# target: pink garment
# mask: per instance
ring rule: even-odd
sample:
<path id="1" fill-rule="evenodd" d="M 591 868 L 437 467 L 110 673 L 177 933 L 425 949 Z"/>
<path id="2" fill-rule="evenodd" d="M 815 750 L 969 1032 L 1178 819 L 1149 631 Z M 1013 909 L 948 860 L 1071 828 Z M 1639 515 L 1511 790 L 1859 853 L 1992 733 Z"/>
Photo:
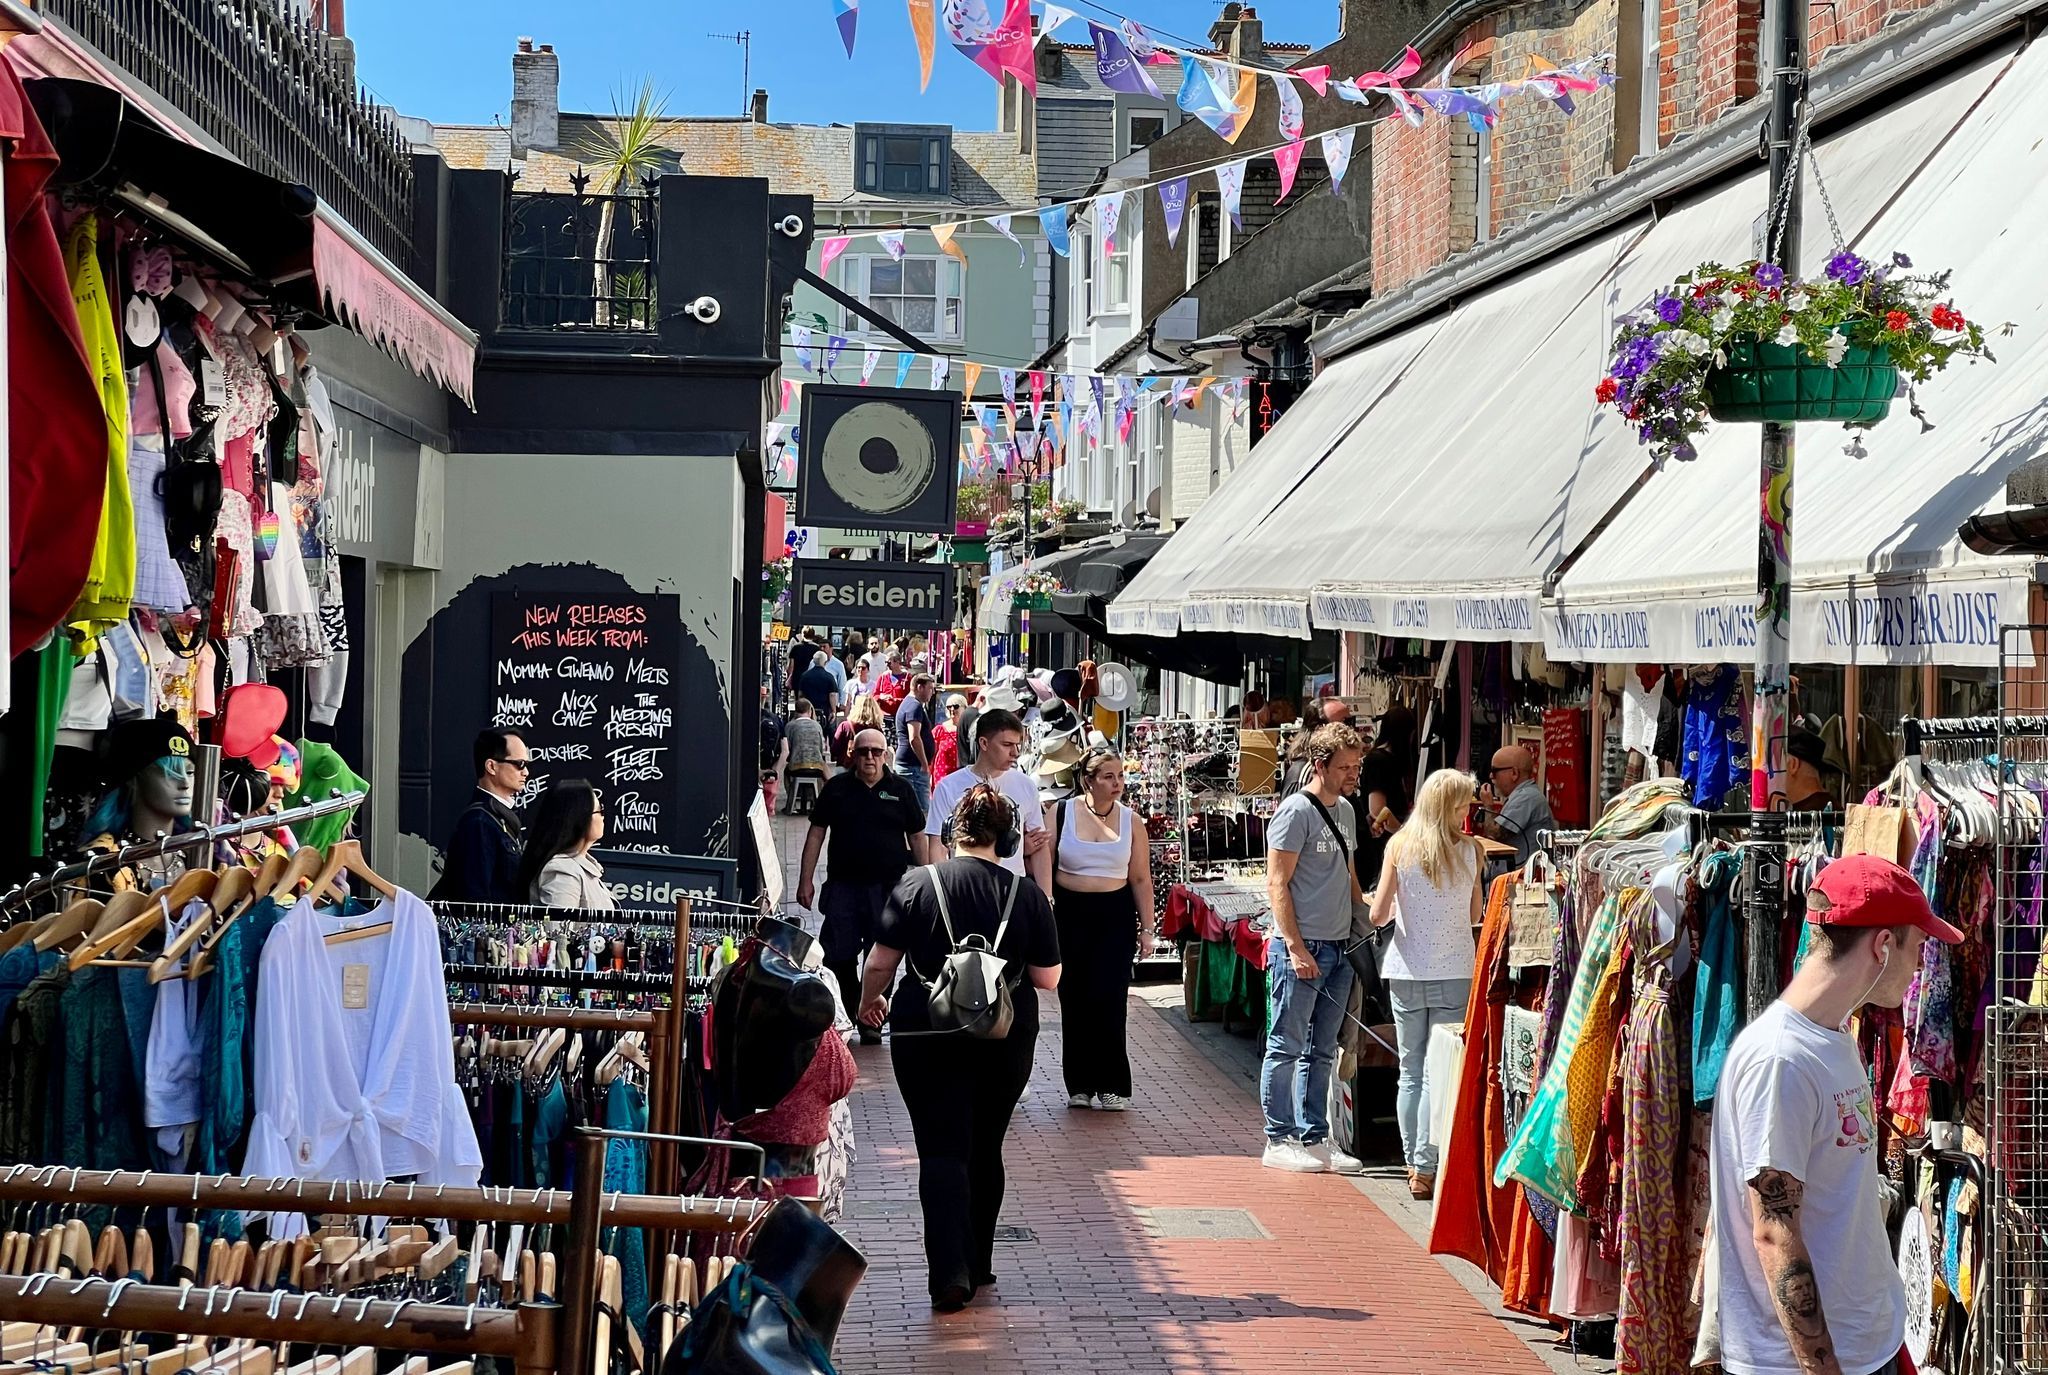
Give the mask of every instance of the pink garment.
<path id="1" fill-rule="evenodd" d="M 154 354 L 170 414 L 170 433 L 173 439 L 185 439 L 193 433 L 190 418 L 191 404 L 197 388 L 195 380 L 167 339 L 160 341 Z M 148 369 L 143 367 L 131 401 L 131 434 L 150 437 L 160 437 L 164 428 L 157 404 L 157 386 Z"/>
<path id="2" fill-rule="evenodd" d="M 850 1095 L 856 1078 L 856 1064 L 847 1045 L 835 1030 L 828 1029 L 820 1038 L 812 1063 L 783 1100 L 770 1109 L 748 1116 L 735 1125 L 735 1133 L 747 1140 L 785 1145 L 816 1145 L 828 1139 L 832 1105 Z"/>
<path id="3" fill-rule="evenodd" d="M 253 452 L 257 434 L 254 431 L 225 441 L 222 447 L 222 480 L 225 488 L 242 496 L 247 500 L 253 501 L 256 493 L 253 465 Z"/>
<path id="4" fill-rule="evenodd" d="M 252 593 L 256 565 L 252 510 L 248 499 L 241 489 L 224 490 L 216 530 L 219 538 L 225 540 L 239 556 L 232 610 L 228 632 L 231 637 L 248 636 L 262 626 L 262 616 L 253 608 Z"/>
<path id="5" fill-rule="evenodd" d="M 1590 1222 L 1560 1209 L 1558 1221 L 1550 1308 L 1555 1316 L 1581 1322 L 1616 1318 L 1620 1301 L 1620 1274 L 1619 1265 L 1603 1256 Z"/>

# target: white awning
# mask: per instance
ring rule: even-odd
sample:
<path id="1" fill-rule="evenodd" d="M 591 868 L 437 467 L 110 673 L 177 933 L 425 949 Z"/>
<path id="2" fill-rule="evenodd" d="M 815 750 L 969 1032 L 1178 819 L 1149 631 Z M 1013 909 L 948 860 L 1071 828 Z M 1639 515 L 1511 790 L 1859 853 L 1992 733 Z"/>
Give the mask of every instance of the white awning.
<path id="1" fill-rule="evenodd" d="M 2048 45 L 1967 71 L 1872 124 L 1892 126 L 1882 141 L 1840 140 L 1849 150 L 1823 146 L 1821 164 L 1849 239 L 1867 257 L 1909 254 L 1917 268 L 1952 268 L 1955 304 L 1985 322 L 2015 321 L 2013 337 L 1992 339 L 1997 364 L 1958 364 L 1919 390 L 1919 404 L 1936 428 L 1925 434 L 1902 400 L 1863 440 L 1865 459 L 1844 453 L 1849 436 L 1829 425 L 1799 426 L 1794 468 L 1792 654 L 1794 662 L 1996 664 L 1999 624 L 2025 622 L 2031 560 L 1977 556 L 1957 540 L 1957 526 L 1979 511 L 2002 509 L 2005 477 L 2019 464 L 2048 448 L 2048 260 L 2028 226 L 2048 219 L 2048 149 L 2038 132 L 2048 120 Z M 1567 572 L 1543 617 L 1550 656 L 1584 660 L 1682 662 L 1747 659 L 1755 650 L 1758 428 L 1724 425 L 1708 433 L 1695 462 L 1671 465 L 1646 484 Z M 1717 216 L 1724 238 L 1707 251 L 1738 254 L 1747 238 L 1733 205 Z M 1809 192 L 1806 237 L 1815 260 L 1829 251 L 1825 218 Z M 1887 169 L 1914 173 L 1875 202 L 1868 193 Z"/>
<path id="2" fill-rule="evenodd" d="M 1618 318 L 1642 306 L 1656 289 L 1702 261 L 1747 259 L 1766 197 L 1761 171 L 1652 223 L 1626 225 L 1461 304 L 1444 318 L 1383 396 L 1303 471 L 1301 453 L 1316 446 L 1304 435 L 1278 471 L 1255 460 L 1240 477 L 1263 488 L 1262 502 L 1236 492 L 1224 520 L 1209 523 L 1207 509 L 1166 547 L 1185 580 L 1177 622 L 1190 628 L 1253 629 L 1305 600 L 1312 625 L 1452 641 L 1557 640 L 1541 599 L 1546 576 L 1615 533 L 1594 534 L 1619 506 L 1624 525 L 1664 482 L 1629 426 L 1594 400 Z M 1820 157 L 1836 210 L 1850 236 L 1884 210 L 1903 178 L 1930 158 L 2010 59 L 2008 54 L 1957 75 L 1821 144 Z M 1669 565 L 1668 548 L 1688 542 L 1667 533 L 1634 549 L 1621 565 L 1639 578 Z M 1806 239 L 1815 268 L 1829 255 L 1826 220 L 1810 190 Z M 1754 524 L 1754 476 L 1737 487 L 1714 488 L 1741 520 Z M 1325 387 L 1344 386 L 1349 356 L 1326 368 L 1296 409 Z M 1753 531 L 1717 551 L 1753 570 Z M 1743 446 L 1753 469 L 1757 431 L 1733 426 L 1720 442 Z M 1372 346 L 1368 355 L 1411 338 L 1419 329 Z"/>

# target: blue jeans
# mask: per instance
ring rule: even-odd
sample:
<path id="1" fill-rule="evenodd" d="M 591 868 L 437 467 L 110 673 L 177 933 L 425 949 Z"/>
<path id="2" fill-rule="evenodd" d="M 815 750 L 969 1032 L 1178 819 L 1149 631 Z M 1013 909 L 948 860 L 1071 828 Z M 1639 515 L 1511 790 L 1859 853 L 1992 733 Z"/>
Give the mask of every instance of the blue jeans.
<path id="1" fill-rule="evenodd" d="M 1354 973 L 1343 953 L 1343 941 L 1306 940 L 1305 944 L 1319 967 L 1313 980 L 1296 976 L 1283 941 L 1272 937 L 1267 944 L 1267 975 L 1270 1004 L 1269 1026 L 1260 1081 L 1260 1093 L 1268 1142 L 1295 1139 L 1309 1146 L 1327 1139 L 1329 1128 L 1327 1105 L 1332 1071 Z"/>
<path id="2" fill-rule="evenodd" d="M 906 766 L 898 762 L 894 766 L 894 771 L 909 782 L 918 805 L 920 815 L 927 813 L 929 809 L 931 781 L 930 771 L 914 766 Z"/>
<path id="3" fill-rule="evenodd" d="M 1389 979 L 1387 985 L 1396 1034 L 1399 1068 L 1396 1102 L 1397 1120 L 1407 1165 L 1422 1175 L 1435 1176 L 1438 1159 L 1438 1144 L 1431 1139 L 1432 1101 L 1434 1092 L 1451 1091 L 1455 1086 L 1428 1084 L 1425 1073 L 1427 1054 L 1434 1027 L 1464 1020 L 1471 986 L 1471 979 L 1409 980 Z"/>

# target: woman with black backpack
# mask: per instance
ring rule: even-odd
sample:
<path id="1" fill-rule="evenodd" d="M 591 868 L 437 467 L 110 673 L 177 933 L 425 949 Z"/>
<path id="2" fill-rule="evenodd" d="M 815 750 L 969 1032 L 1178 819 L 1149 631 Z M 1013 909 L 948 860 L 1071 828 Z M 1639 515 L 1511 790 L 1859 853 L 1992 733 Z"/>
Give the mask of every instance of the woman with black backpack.
<path id="1" fill-rule="evenodd" d="M 893 1068 L 913 1125 L 919 1163 L 929 1290 L 936 1311 L 957 1312 L 984 1286 L 994 1286 L 993 1243 L 1005 1185 L 1003 1146 L 1010 1120 L 1030 1075 L 1039 1023 L 1036 990 L 1058 987 L 1061 957 L 1050 903 L 1040 888 L 999 864 L 1021 846 L 1024 828 L 1016 806 L 995 787 L 981 784 L 962 797 L 953 814 L 954 859 L 908 871 L 884 907 L 864 975 L 860 1022 L 876 1028 L 889 1021 Z M 892 1002 L 888 991 L 906 955 L 909 966 Z"/>

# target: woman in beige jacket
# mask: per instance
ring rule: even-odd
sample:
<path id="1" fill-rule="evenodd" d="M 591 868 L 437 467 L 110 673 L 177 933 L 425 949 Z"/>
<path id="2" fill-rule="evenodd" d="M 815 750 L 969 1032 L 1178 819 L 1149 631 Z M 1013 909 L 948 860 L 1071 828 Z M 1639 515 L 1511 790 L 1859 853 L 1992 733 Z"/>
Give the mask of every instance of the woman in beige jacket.
<path id="1" fill-rule="evenodd" d="M 516 884 L 532 903 L 549 907 L 594 910 L 616 910 L 616 901 L 603 881 L 603 868 L 589 853 L 604 836 L 605 821 L 602 801 L 593 785 L 581 778 L 555 782 L 535 801 L 526 828 L 526 840 Z"/>

